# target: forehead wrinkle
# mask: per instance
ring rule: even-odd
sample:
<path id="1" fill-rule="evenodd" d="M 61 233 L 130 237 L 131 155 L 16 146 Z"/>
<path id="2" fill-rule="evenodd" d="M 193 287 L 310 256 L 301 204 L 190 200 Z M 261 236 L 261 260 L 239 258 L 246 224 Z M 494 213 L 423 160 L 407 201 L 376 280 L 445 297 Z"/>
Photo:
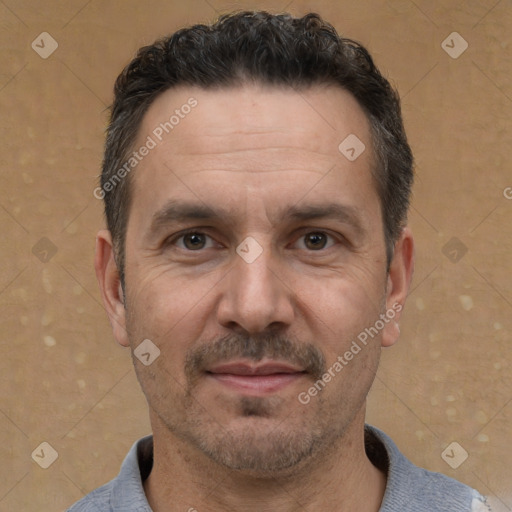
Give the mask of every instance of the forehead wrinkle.
<path id="1" fill-rule="evenodd" d="M 196 170 L 187 172 L 186 176 L 194 174 L 204 173 L 209 172 L 217 172 L 240 173 L 248 173 L 252 174 L 263 173 L 293 172 L 293 173 L 302 172 L 307 172 L 315 174 L 325 174 L 325 171 L 318 170 L 296 169 L 272 169 L 268 170 L 254 169 L 236 169 L 232 170 L 228 169 L 204 169 L 202 170 Z"/>
<path id="2" fill-rule="evenodd" d="M 287 158 L 276 159 L 271 153 L 263 153 L 259 151 L 247 158 L 241 158 L 227 153 L 211 154 L 210 159 L 207 154 L 198 155 L 181 153 L 169 155 L 159 164 L 155 161 L 141 162 L 141 167 L 152 167 L 156 169 L 162 166 L 173 169 L 174 174 L 178 177 L 182 178 L 202 172 L 231 172 L 246 173 L 285 172 L 327 174 L 334 164 L 336 167 L 335 156 L 319 153 L 317 158 L 313 161 L 307 161 L 306 157 L 294 151 L 289 152 L 294 154 Z"/>
<path id="3" fill-rule="evenodd" d="M 268 151 L 272 152 L 281 150 L 282 151 L 293 152 L 298 153 L 303 152 L 332 157 L 334 153 L 325 151 L 325 152 L 308 149 L 304 149 L 303 147 L 279 146 L 272 146 L 266 145 L 262 147 L 247 147 L 235 149 L 216 151 L 194 151 L 193 155 L 209 156 L 210 155 L 228 155 L 246 152 L 261 152 Z M 176 151 L 176 155 L 190 155 L 190 153 Z"/>
<path id="4" fill-rule="evenodd" d="M 316 152 L 300 152 L 296 150 L 287 151 L 288 155 L 271 151 L 251 150 L 242 156 L 240 152 L 236 153 L 230 152 L 206 153 L 199 154 L 175 153 L 165 158 L 165 165 L 174 169 L 175 174 L 183 177 L 204 171 L 227 172 L 299 172 L 326 174 L 335 165 L 338 155 Z M 313 161 L 312 155 L 316 156 Z"/>
<path id="5" fill-rule="evenodd" d="M 204 157 L 222 155 L 238 155 L 242 153 L 249 153 L 253 152 L 274 154 L 293 153 L 297 155 L 305 154 L 308 155 L 317 155 L 321 157 L 334 157 L 339 155 L 338 146 L 340 141 L 334 138 L 331 140 L 313 141 L 307 133 L 304 133 L 304 137 L 287 137 L 287 140 L 276 141 L 275 137 L 267 137 L 273 140 L 258 140 L 257 144 L 255 139 L 248 140 L 246 137 L 234 139 L 226 139 L 226 137 L 220 137 L 219 141 L 201 142 L 195 139 L 189 142 L 183 137 L 175 144 L 170 140 L 161 144 L 164 148 L 169 144 L 174 155 L 190 157 L 197 156 Z"/>

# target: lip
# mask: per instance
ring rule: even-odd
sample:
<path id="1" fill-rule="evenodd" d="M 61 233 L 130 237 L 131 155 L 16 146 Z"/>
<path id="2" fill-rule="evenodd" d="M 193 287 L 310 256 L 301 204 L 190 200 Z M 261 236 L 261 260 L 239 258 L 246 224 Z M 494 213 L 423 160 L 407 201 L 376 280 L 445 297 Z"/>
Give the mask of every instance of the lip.
<path id="1" fill-rule="evenodd" d="M 242 362 L 232 362 L 217 365 L 207 370 L 207 375 L 220 384 L 238 392 L 255 396 L 273 393 L 283 389 L 304 376 L 305 372 L 302 368 L 298 368 L 286 363 L 276 362 L 273 361 L 255 365 Z"/>
<path id="2" fill-rule="evenodd" d="M 255 376 L 277 374 L 281 374 L 302 373 L 304 369 L 296 367 L 289 364 L 275 361 L 271 361 L 254 365 L 245 362 L 237 361 L 221 364 L 220 364 L 208 369 L 208 373 L 221 374 L 228 374 L 250 376 Z"/>

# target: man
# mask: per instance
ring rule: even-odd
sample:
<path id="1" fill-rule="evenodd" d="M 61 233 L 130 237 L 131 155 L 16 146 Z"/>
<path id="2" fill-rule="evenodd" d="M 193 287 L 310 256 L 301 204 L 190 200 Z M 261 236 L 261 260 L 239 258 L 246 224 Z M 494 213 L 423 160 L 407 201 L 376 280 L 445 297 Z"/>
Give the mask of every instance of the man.
<path id="1" fill-rule="evenodd" d="M 413 273 L 413 237 L 406 223 L 412 176 L 412 157 L 403 128 L 398 97 L 361 45 L 341 37 L 315 13 L 300 18 L 257 11 L 223 16 L 213 25 L 187 28 L 142 50 L 117 79 L 100 186 L 94 194 L 104 198 L 108 228 L 97 235 L 95 268 L 116 341 L 132 350 L 134 366 L 149 407 L 153 434 L 137 442 L 126 457 L 118 477 L 74 505 L 70 511 L 338 511 L 367 512 L 488 510 L 483 497 L 475 490 L 442 475 L 417 468 L 405 458 L 387 435 L 365 423 L 365 402 L 377 370 L 381 348 L 393 345 L 399 337 L 399 321 Z"/>

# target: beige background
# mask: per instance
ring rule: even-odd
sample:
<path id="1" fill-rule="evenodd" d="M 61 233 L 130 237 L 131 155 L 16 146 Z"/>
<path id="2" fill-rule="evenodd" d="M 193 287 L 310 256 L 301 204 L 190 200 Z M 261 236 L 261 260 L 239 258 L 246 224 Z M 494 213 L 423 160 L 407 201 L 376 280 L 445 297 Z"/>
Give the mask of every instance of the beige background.
<path id="1" fill-rule="evenodd" d="M 512 198 L 512 166 L 512 1 L 413 0 L 249 2 L 154 0 L 148 1 L 52 0 L 46 1 L 0 0 L 0 99 L 2 118 L 0 135 L 0 227 L 1 394 L 0 411 L 0 511 L 60 511 L 115 475 L 131 443 L 150 431 L 144 399 L 136 381 L 128 352 L 116 345 L 100 300 L 92 264 L 95 233 L 102 224 L 102 204 L 92 196 L 102 156 L 103 137 L 113 82 L 138 47 L 189 23 L 206 22 L 232 8 L 264 8 L 302 14 L 311 10 L 319 12 L 344 35 L 363 41 L 402 94 L 406 125 L 417 162 L 417 179 L 410 219 L 417 241 L 417 268 L 398 345 L 384 351 L 382 364 L 369 400 L 368 421 L 386 431 L 414 463 L 452 476 L 491 496 L 495 511 L 512 511 L 512 335 Z M 58 49 L 45 60 L 30 46 L 46 31 L 58 42 Z M 455 30 L 470 46 L 457 58 L 451 58 L 441 44 Z M 440 456 L 451 442 L 458 442 L 452 457 L 457 461 L 463 448 L 470 456 L 454 470 Z M 59 456 L 46 470 L 37 464 L 50 461 L 51 450 L 41 442 L 48 442 Z M 445 43 L 460 51 L 462 42 L 450 37 Z"/>

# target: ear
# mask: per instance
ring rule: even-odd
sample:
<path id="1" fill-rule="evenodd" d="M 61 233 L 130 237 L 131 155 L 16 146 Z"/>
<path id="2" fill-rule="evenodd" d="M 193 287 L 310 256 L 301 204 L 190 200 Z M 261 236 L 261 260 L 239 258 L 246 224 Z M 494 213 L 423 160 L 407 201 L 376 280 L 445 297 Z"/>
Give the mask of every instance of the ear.
<path id="1" fill-rule="evenodd" d="M 95 258 L 95 269 L 104 305 L 112 327 L 114 336 L 119 344 L 126 347 L 130 346 L 126 330 L 126 312 L 124 304 L 124 299 L 117 266 L 114 256 L 114 250 L 110 231 L 106 230 L 102 230 L 98 232 L 96 239 Z"/>
<path id="2" fill-rule="evenodd" d="M 385 326 L 382 337 L 382 346 L 387 347 L 392 346 L 397 340 L 400 334 L 399 323 L 401 315 L 410 286 L 414 269 L 414 242 L 411 230 L 407 227 L 404 227 L 400 237 L 395 244 L 394 252 L 388 275 L 386 295 L 386 316 L 391 319 Z"/>

